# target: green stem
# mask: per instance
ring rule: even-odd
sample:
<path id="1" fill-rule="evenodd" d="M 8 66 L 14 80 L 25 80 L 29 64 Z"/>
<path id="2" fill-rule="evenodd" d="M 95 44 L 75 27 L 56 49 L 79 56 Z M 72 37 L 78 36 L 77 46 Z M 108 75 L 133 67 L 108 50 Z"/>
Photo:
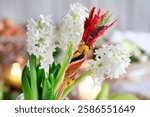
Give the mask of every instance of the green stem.
<path id="1" fill-rule="evenodd" d="M 71 57 L 72 57 L 73 49 L 73 44 L 74 43 L 70 42 L 67 49 L 66 56 L 65 54 L 64 60 L 61 67 L 59 72 L 57 76 L 55 82 L 54 90 L 55 94 L 58 89 L 64 78 L 65 72 L 67 68 L 70 63 Z"/>
<path id="2" fill-rule="evenodd" d="M 76 79 L 74 83 L 66 88 L 63 93 L 61 99 L 64 99 L 73 88 L 80 83 L 83 79 L 92 74 L 92 72 L 93 71 L 89 70 L 85 72 L 81 75 L 81 76 Z"/>
<path id="3" fill-rule="evenodd" d="M 108 99 L 109 89 L 109 84 L 105 83 L 106 84 L 103 84 L 102 88 L 98 95 L 97 94 L 96 100 L 107 100 Z"/>
<path id="4" fill-rule="evenodd" d="M 30 70 L 31 86 L 31 99 L 34 100 L 38 100 L 38 94 L 37 81 L 36 67 L 36 58 L 33 54 L 29 56 Z"/>

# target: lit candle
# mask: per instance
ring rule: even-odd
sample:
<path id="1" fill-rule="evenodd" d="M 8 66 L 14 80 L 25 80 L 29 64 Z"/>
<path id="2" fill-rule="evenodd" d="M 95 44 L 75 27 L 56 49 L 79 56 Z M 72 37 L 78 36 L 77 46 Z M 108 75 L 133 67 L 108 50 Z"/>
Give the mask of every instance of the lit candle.
<path id="1" fill-rule="evenodd" d="M 18 88 L 22 87 L 21 86 L 21 75 L 22 73 L 21 68 L 19 63 L 13 63 L 10 73 L 9 81 L 11 84 L 12 85 Z"/>
<path id="2" fill-rule="evenodd" d="M 20 64 L 18 63 L 14 63 L 12 66 L 11 70 L 10 75 L 15 78 L 21 78 L 21 71 L 22 73 L 20 66 Z"/>
<path id="3" fill-rule="evenodd" d="M 101 86 L 94 86 L 94 83 L 91 76 L 89 76 L 85 78 L 79 85 L 78 90 L 79 94 L 79 98 L 82 99 L 90 100 L 95 99 L 99 92 L 100 92 L 101 88 Z"/>

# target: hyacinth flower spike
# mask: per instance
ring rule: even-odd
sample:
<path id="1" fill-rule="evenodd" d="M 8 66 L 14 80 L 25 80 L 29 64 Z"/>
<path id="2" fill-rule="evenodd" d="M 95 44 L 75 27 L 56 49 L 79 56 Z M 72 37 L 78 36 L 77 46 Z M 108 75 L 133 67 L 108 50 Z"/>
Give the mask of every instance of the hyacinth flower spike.
<path id="1" fill-rule="evenodd" d="M 62 94 L 66 87 L 67 87 L 74 83 L 77 78 L 77 76 L 76 75 L 83 62 L 85 61 L 86 57 L 89 52 L 89 50 L 91 50 L 94 43 L 98 38 L 102 37 L 106 30 L 110 28 L 117 20 L 116 20 L 109 24 L 108 23 L 111 16 L 110 14 L 109 16 L 109 11 L 101 15 L 101 11 L 99 8 L 97 13 L 95 13 L 95 7 L 93 7 L 89 14 L 89 15 L 86 19 L 84 23 L 84 32 L 82 38 L 82 39 L 79 46 L 78 47 L 77 51 L 75 51 L 68 67 L 65 73 L 65 77 L 63 82 L 59 89 L 58 96 L 57 100 L 58 99 L 61 99 Z"/>

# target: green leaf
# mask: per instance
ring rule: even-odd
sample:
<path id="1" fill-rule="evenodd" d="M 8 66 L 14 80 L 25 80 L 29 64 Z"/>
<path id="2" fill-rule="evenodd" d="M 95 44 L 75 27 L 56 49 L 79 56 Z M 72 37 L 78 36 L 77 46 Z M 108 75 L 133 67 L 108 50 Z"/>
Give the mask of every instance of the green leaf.
<path id="1" fill-rule="evenodd" d="M 137 100 L 139 99 L 135 96 L 131 94 L 127 94 L 120 93 L 113 95 L 110 97 L 108 98 L 111 100 Z"/>
<path id="2" fill-rule="evenodd" d="M 37 70 L 37 87 L 39 88 L 41 85 L 43 76 L 45 79 L 45 73 L 44 69 L 41 69 L 40 66 L 41 65 L 38 66 L 36 72 Z"/>
<path id="3" fill-rule="evenodd" d="M 25 66 L 23 70 L 22 77 L 22 85 L 24 96 L 25 101 L 26 100 L 30 100 L 31 99 L 31 95 L 30 82 L 30 77 L 28 76 L 29 70 L 28 66 Z"/>
<path id="4" fill-rule="evenodd" d="M 50 85 L 49 93 L 50 91 L 48 98 L 50 100 L 52 100 L 56 98 L 56 92 L 54 92 L 55 80 L 59 71 L 61 67 L 61 65 L 60 64 L 56 64 L 54 61 L 52 65 L 49 65 L 49 75 L 48 77 Z"/>
<path id="5" fill-rule="evenodd" d="M 61 64 L 59 64 L 61 63 L 57 64 L 56 68 L 60 68 L 59 69 L 61 68 Z"/>
<path id="6" fill-rule="evenodd" d="M 53 72 L 56 66 L 56 63 L 54 61 L 52 64 L 52 70 Z"/>
<path id="7" fill-rule="evenodd" d="M 60 63 L 59 65 L 58 63 L 53 72 L 54 78 L 55 80 L 56 78 L 58 73 L 61 67 Z"/>
<path id="8" fill-rule="evenodd" d="M 85 72 L 81 75 L 81 76 L 76 79 L 75 82 L 66 88 L 63 93 L 61 99 L 62 99 L 66 98 L 64 97 L 67 96 L 72 89 L 80 83 L 83 79 L 92 74 L 92 72 L 93 71 L 89 70 Z"/>
<path id="9" fill-rule="evenodd" d="M 31 85 L 31 99 L 34 100 L 38 100 L 38 91 L 37 82 L 37 78 L 36 65 L 36 58 L 33 54 L 29 56 L 30 71 Z"/>
<path id="10" fill-rule="evenodd" d="M 96 98 L 96 100 L 107 100 L 108 99 L 109 89 L 109 84 L 106 83 L 102 85 L 102 88 L 100 92 Z"/>
<path id="11" fill-rule="evenodd" d="M 45 83 L 46 76 L 44 76 L 46 75 L 42 76 L 42 88 L 44 85 L 44 81 Z"/>
<path id="12" fill-rule="evenodd" d="M 71 41 L 68 46 L 67 51 L 65 56 L 61 67 L 58 74 L 57 75 L 55 82 L 54 90 L 55 94 L 57 92 L 58 88 L 61 84 L 63 80 L 65 73 L 66 70 L 70 62 L 72 56 L 73 50 L 73 44 Z"/>
<path id="13" fill-rule="evenodd" d="M 42 100 L 47 100 L 48 98 L 48 97 L 50 86 L 49 82 L 47 78 L 45 78 L 44 81 L 42 89 Z"/>
<path id="14" fill-rule="evenodd" d="M 50 74 L 49 78 L 50 84 L 50 94 L 48 99 L 52 100 L 55 99 L 55 94 L 54 89 L 55 83 L 55 79 L 53 74 Z"/>
<path id="15" fill-rule="evenodd" d="M 49 79 L 50 83 L 50 87 L 53 88 L 54 88 L 54 82 L 55 84 L 54 75 L 52 74 L 50 74 Z"/>

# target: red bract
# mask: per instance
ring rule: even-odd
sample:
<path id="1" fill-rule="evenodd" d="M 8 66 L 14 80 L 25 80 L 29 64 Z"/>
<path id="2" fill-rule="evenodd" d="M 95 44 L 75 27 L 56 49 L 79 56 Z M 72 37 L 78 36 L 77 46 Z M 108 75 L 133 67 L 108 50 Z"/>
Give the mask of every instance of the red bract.
<path id="1" fill-rule="evenodd" d="M 90 24 L 90 22 L 93 17 L 94 12 L 96 7 L 93 7 L 90 13 L 88 19 L 87 17 L 84 23 L 84 29 L 86 29 Z"/>
<path id="2" fill-rule="evenodd" d="M 117 20 L 116 20 L 110 24 L 108 25 L 104 23 L 103 25 L 104 18 L 107 18 L 109 13 L 109 11 L 108 11 L 105 13 L 101 15 L 100 16 L 101 11 L 102 10 L 98 9 L 98 12 L 94 14 L 95 8 L 96 7 L 93 7 L 90 13 L 88 18 L 86 18 L 84 25 L 84 31 L 82 39 L 85 43 L 85 44 L 89 46 L 89 47 L 93 45 L 93 44 L 96 40 L 98 38 L 102 36 L 106 30 L 112 26 Z"/>
<path id="3" fill-rule="evenodd" d="M 103 37 L 103 35 L 107 29 L 111 27 L 117 20 L 115 20 L 115 21 L 108 25 L 103 27 L 98 33 L 97 35 L 90 40 L 87 44 L 89 47 L 93 45 L 93 43 L 98 39 L 96 38 L 100 38 L 102 35 Z"/>
<path id="4" fill-rule="evenodd" d="M 98 13 L 94 15 L 95 7 L 93 7 L 90 13 L 88 18 L 86 18 L 84 26 L 84 31 L 82 40 L 85 42 L 87 42 L 88 37 L 95 31 L 93 30 L 96 30 L 98 22 L 100 17 L 99 16 L 100 12 L 100 8 L 98 12 Z"/>

